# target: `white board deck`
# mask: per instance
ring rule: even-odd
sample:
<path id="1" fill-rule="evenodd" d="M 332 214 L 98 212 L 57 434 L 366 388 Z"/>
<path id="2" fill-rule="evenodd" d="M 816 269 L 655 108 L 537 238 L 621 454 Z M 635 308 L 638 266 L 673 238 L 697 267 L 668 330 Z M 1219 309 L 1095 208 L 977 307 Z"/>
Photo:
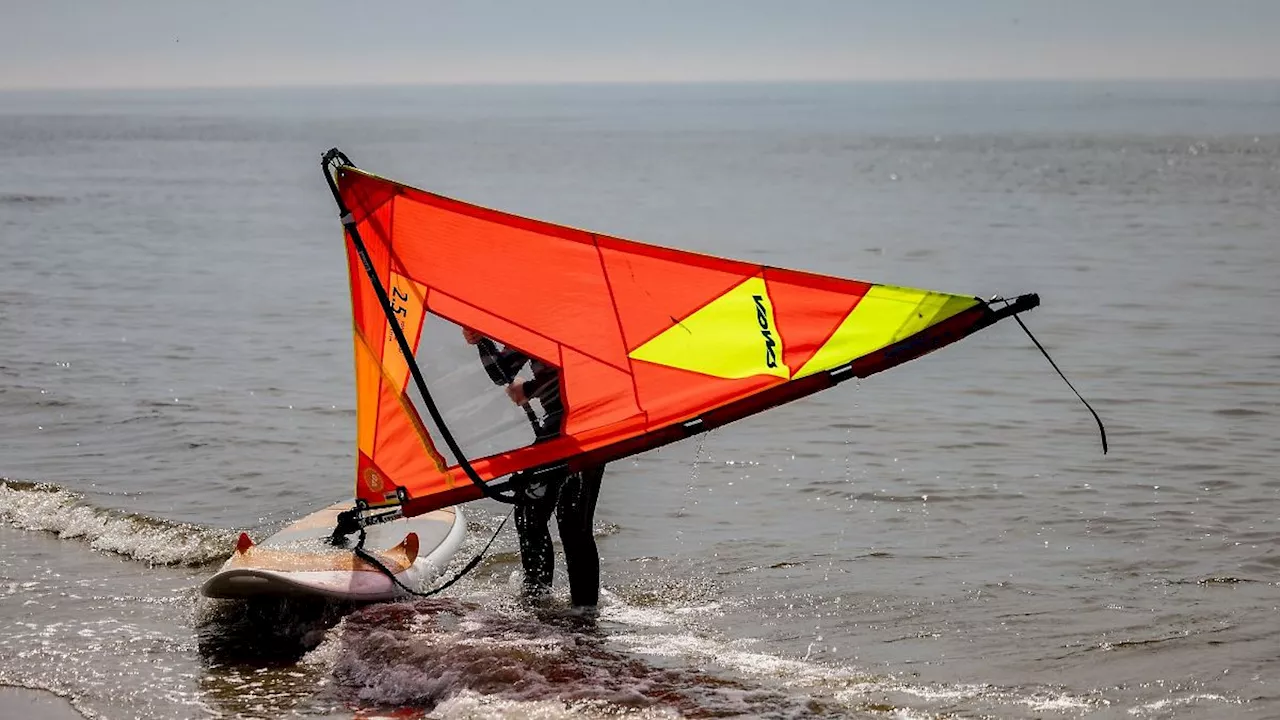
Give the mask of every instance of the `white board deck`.
<path id="1" fill-rule="evenodd" d="M 237 549 L 218 571 L 201 586 L 202 594 L 215 598 L 286 597 L 317 597 L 360 602 L 372 602 L 392 599 L 404 594 L 386 574 L 357 557 L 351 549 L 335 547 L 327 542 L 339 513 L 353 506 L 347 501 L 325 508 L 298 520 L 266 539 L 243 550 Z M 465 535 L 465 522 L 460 508 L 453 507 L 417 516 L 369 526 L 364 549 L 392 571 L 404 585 L 416 589 L 439 575 L 459 548 Z M 417 535 L 417 548 L 405 540 L 410 532 Z M 356 535 L 348 538 L 353 545 Z"/>

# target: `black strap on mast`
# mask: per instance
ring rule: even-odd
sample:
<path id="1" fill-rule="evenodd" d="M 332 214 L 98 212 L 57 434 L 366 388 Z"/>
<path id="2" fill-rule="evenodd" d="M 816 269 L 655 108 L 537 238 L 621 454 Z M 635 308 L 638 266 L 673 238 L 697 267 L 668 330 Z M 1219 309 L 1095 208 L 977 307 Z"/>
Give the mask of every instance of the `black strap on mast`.
<path id="1" fill-rule="evenodd" d="M 351 238 L 359 258 L 378 299 L 417 388 L 432 419 L 449 449 L 466 475 L 485 497 L 509 504 L 517 503 L 517 497 L 514 492 L 509 496 L 502 495 L 482 480 L 470 463 L 444 422 L 443 418 L 427 387 L 407 339 L 391 305 L 390 299 L 380 280 L 358 231 L 355 219 L 345 204 L 337 187 L 335 176 L 343 167 L 356 167 L 345 154 L 333 147 L 322 157 L 322 168 L 338 208 L 340 219 L 346 231 Z M 335 537 L 344 527 L 344 520 L 340 515 L 339 528 L 335 530 Z M 354 516 L 350 516 L 346 527 L 351 527 L 349 522 L 358 522 Z"/>

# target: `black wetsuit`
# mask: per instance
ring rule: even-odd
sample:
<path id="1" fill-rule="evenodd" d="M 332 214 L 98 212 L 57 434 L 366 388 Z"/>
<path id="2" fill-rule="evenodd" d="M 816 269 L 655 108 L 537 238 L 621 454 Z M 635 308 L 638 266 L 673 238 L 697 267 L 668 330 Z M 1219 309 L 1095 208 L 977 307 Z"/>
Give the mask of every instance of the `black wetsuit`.
<path id="1" fill-rule="evenodd" d="M 554 552 L 549 529 L 550 515 L 555 514 L 564 551 L 572 602 L 576 606 L 594 606 L 598 604 L 599 586 L 599 557 L 592 528 L 594 513 L 604 469 L 602 465 L 571 474 L 543 474 L 537 483 L 523 489 L 524 500 L 514 507 L 524 575 L 524 593 L 530 595 L 544 594 L 552 587 L 554 568 Z M 525 382 L 522 388 L 527 399 L 537 398 L 545 413 L 540 421 L 531 414 L 537 443 L 552 439 L 560 435 L 564 412 L 560 396 L 558 369 L 510 348 L 498 351 L 491 341 L 482 341 L 478 346 L 481 359 L 491 379 L 497 384 L 506 384 L 529 362 L 534 378 Z"/>
<path id="2" fill-rule="evenodd" d="M 594 513 L 604 469 L 602 465 L 550 481 L 542 488 L 544 492 L 540 498 L 530 499 L 516 506 L 515 515 L 524 572 L 524 590 L 526 594 L 542 594 L 552 587 L 554 568 L 553 547 L 549 529 L 549 521 L 554 510 L 565 555 L 572 603 L 576 606 L 594 606 L 598 604 L 599 584 L 599 557 L 592 526 Z"/>

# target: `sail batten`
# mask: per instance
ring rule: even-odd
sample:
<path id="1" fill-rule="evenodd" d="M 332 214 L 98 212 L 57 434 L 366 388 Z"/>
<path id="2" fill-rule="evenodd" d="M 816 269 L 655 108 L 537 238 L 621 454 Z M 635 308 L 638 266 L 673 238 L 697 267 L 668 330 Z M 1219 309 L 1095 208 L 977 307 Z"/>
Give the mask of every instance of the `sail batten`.
<path id="1" fill-rule="evenodd" d="M 874 374 L 963 338 L 1009 314 L 973 297 L 845 279 L 661 247 L 517 216 L 426 192 L 343 165 L 333 169 L 332 184 L 340 205 L 350 210 L 347 238 L 356 347 L 357 423 L 357 498 L 368 505 L 400 504 L 409 515 L 483 497 L 505 475 L 555 466 L 583 467 L 641 452 L 805 396 L 853 377 Z M 423 403 L 432 410 L 429 424 L 416 410 Z M 444 438 L 451 456 L 439 452 L 436 439 Z M 494 388 L 520 372 L 511 388 Z M 445 421 L 464 430 L 449 434 Z M 522 410 L 533 424 L 518 422 Z"/>

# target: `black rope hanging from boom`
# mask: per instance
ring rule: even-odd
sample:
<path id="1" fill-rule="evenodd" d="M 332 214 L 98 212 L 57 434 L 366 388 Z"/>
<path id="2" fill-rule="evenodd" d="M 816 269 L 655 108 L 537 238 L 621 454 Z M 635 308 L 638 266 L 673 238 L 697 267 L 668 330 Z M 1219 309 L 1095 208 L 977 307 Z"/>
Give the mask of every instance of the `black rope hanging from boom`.
<path id="1" fill-rule="evenodd" d="M 1105 455 L 1108 451 L 1108 443 L 1103 422 L 1098 414 L 1090 404 L 1080 393 L 1065 375 L 1040 342 L 1036 339 L 1027 326 L 1017 314 L 1013 314 L 1014 319 L 1054 369 L 1076 396 L 1085 406 L 1092 415 L 1099 429 L 1103 453 Z"/>

